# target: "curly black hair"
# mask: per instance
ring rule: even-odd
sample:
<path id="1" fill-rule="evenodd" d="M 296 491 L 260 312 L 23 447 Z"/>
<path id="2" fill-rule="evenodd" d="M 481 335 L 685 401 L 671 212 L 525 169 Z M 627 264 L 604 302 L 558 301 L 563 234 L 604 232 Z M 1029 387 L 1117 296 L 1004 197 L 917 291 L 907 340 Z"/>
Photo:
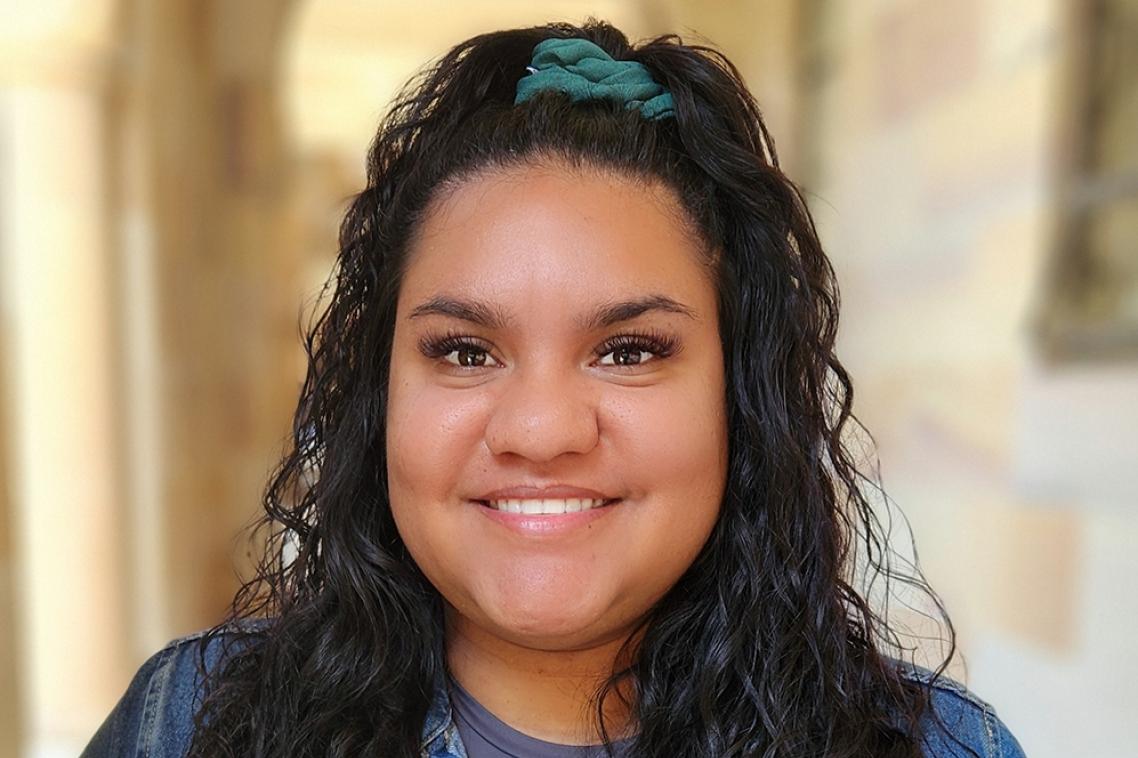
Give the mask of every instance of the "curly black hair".
<path id="1" fill-rule="evenodd" d="M 863 430 L 852 413 L 853 384 L 834 352 L 840 300 L 834 275 L 800 191 L 784 174 L 757 106 L 736 68 L 720 52 L 667 35 L 635 46 L 610 24 L 590 21 L 581 26 L 558 24 L 484 34 L 456 46 L 406 87 L 380 126 L 368 156 L 368 181 L 343 220 L 336 269 L 326 288 L 326 306 L 307 332 L 308 369 L 293 426 L 290 449 L 269 483 L 257 532 L 265 558 L 235 598 L 229 617 L 201 641 L 225 638 L 227 663 L 208 672 L 206 695 L 196 715 L 191 756 L 416 756 L 435 681 L 446 671 L 442 599 L 408 554 L 392 518 L 386 482 L 385 412 L 396 303 L 409 242 L 434 196 L 479 171 L 552 159 L 664 183 L 676 193 L 712 257 L 727 388 L 729 459 L 725 493 L 717 525 L 695 562 L 643 621 L 641 642 L 632 664 L 614 671 L 595 698 L 598 732 L 606 736 L 603 701 L 632 687 L 635 756 L 687 758 L 749 756 L 920 756 L 920 722 L 930 711 L 928 688 L 901 674 L 904 646 L 862 578 L 878 581 L 874 595 L 894 581 L 923 593 L 942 627 L 947 653 L 933 674 L 940 675 L 955 650 L 952 625 L 915 566 L 897 569 L 886 528 L 874 513 L 875 476 L 851 449 Z M 552 38 L 589 38 L 616 59 L 641 62 L 674 96 L 675 117 L 652 121 L 607 100 L 573 103 L 561 93 L 545 92 L 515 107 L 515 91 L 538 42 Z M 232 622 L 262 618 L 255 628 Z"/>

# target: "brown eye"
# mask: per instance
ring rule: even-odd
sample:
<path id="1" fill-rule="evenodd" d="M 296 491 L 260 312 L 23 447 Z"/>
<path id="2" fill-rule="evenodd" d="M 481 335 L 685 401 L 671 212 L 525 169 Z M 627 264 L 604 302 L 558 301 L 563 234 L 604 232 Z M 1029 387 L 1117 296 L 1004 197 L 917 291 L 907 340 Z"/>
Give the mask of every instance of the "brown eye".
<path id="1" fill-rule="evenodd" d="M 611 351 L 602 358 L 601 365 L 616 365 L 620 366 L 637 365 L 643 361 L 645 351 L 628 347 L 620 347 Z"/>
<path id="2" fill-rule="evenodd" d="M 472 347 L 466 347 L 449 352 L 445 357 L 446 361 L 462 367 L 481 367 L 485 366 L 488 358 L 486 351 Z"/>

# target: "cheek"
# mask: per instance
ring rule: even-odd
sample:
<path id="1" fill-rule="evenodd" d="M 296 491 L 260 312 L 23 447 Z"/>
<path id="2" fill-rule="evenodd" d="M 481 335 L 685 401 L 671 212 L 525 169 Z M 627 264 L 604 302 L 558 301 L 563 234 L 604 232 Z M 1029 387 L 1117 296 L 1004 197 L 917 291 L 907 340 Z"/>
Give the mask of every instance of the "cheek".
<path id="1" fill-rule="evenodd" d="M 476 455 L 480 444 L 487 411 L 485 398 L 478 392 L 465 393 L 437 386 L 412 375 L 393 370 L 390 387 L 386 426 L 386 447 L 388 455 L 388 479 L 393 508 L 401 508 L 408 501 L 450 491 Z"/>
<path id="2" fill-rule="evenodd" d="M 722 383 L 713 373 L 700 374 L 704 381 L 689 381 L 662 392 L 626 393 L 613 399 L 606 405 L 609 435 L 621 466 L 625 466 L 631 480 L 661 498 L 669 510 L 667 518 L 678 527 L 682 525 L 695 529 L 709 529 L 717 517 L 725 485 L 727 462 L 726 415 Z"/>
<path id="3" fill-rule="evenodd" d="M 713 372 L 699 373 L 705 381 L 692 381 L 658 392 L 633 392 L 610 398 L 606 407 L 612 466 L 619 468 L 630 487 L 634 507 L 642 508 L 624 531 L 614 535 L 619 544 L 606 546 L 603 571 L 613 577 L 634 616 L 657 601 L 687 571 L 706 543 L 719 517 L 726 479 L 727 461 L 726 415 L 721 382 L 716 382 Z"/>

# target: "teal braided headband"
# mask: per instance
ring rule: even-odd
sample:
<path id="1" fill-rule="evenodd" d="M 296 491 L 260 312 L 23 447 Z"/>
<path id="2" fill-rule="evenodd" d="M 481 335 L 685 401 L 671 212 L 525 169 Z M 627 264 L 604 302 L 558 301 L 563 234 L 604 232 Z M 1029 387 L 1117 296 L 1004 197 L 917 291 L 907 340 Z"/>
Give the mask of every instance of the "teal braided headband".
<path id="1" fill-rule="evenodd" d="M 568 94 L 573 102 L 602 99 L 625 103 L 627 109 L 638 109 L 645 118 L 657 120 L 675 115 L 672 95 L 661 85 L 653 80 L 647 68 L 639 62 L 615 60 L 596 44 L 581 38 L 559 39 L 546 39 L 534 48 L 530 74 L 518 81 L 515 105 L 525 102 L 539 92 L 553 90 Z"/>

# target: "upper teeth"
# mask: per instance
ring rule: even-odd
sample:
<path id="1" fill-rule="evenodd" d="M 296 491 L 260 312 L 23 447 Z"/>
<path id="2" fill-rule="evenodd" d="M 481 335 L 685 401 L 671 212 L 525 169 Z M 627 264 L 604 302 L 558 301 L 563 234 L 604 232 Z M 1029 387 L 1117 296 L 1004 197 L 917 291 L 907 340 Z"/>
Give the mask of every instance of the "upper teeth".
<path id="1" fill-rule="evenodd" d="M 607 501 L 603 499 L 570 499 L 509 499 L 489 501 L 489 505 L 497 510 L 515 513 L 536 514 L 560 514 L 588 510 L 602 505 Z"/>

